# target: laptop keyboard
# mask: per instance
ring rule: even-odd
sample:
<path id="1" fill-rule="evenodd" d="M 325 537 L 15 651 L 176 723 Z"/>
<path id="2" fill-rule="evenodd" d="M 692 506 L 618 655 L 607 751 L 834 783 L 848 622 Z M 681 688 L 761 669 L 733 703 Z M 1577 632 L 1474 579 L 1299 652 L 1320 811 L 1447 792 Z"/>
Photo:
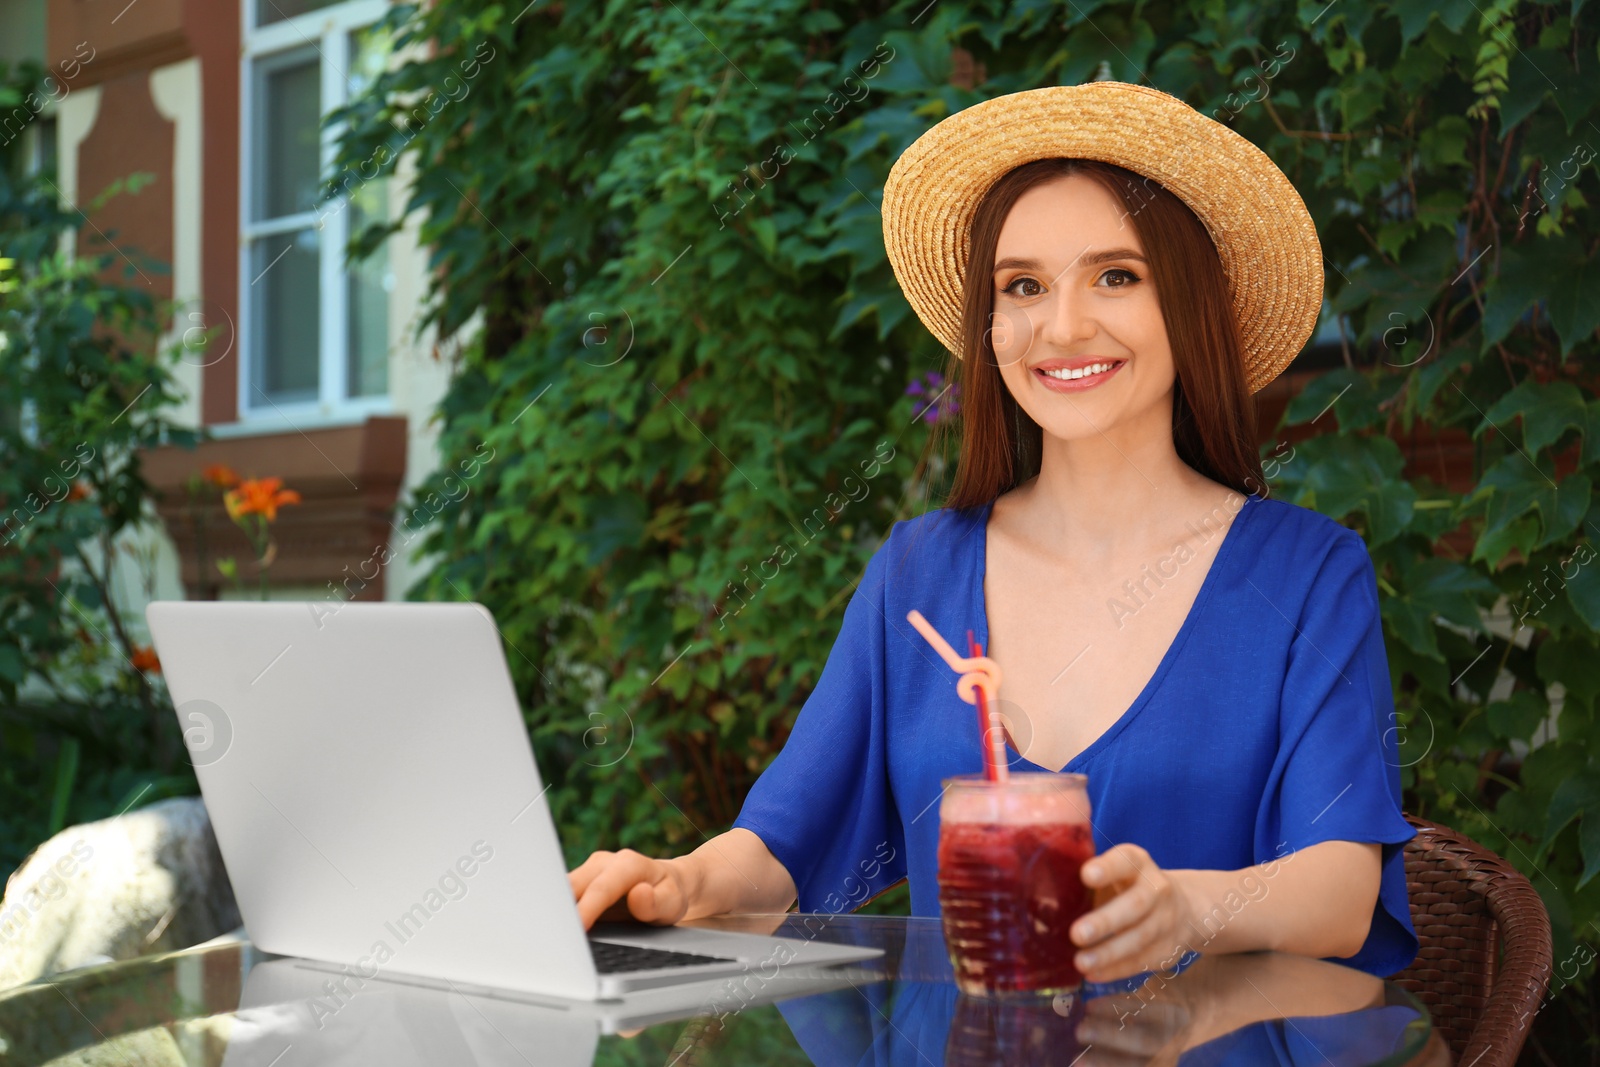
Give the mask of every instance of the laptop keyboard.
<path id="1" fill-rule="evenodd" d="M 648 948 L 591 939 L 589 943 L 597 972 L 601 974 L 612 974 L 660 968 L 683 967 L 705 964 L 735 962 L 728 958 Z"/>

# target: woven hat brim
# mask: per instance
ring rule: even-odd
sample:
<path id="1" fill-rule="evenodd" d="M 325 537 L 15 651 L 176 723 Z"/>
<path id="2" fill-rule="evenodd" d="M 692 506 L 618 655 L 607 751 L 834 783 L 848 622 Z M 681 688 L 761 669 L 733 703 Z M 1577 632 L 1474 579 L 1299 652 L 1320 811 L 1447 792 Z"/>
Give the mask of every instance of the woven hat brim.
<path id="1" fill-rule="evenodd" d="M 1288 177 L 1253 143 L 1173 96 L 1150 87 L 1114 82 L 1094 82 L 1075 86 L 1048 87 L 992 98 L 950 116 L 925 132 L 897 159 L 885 183 L 882 208 L 886 252 L 899 283 L 920 320 L 947 349 L 959 356 L 963 280 L 967 266 L 970 228 L 978 203 L 1000 177 L 1021 164 L 1049 157 L 1083 158 L 1114 164 L 1155 180 L 1186 203 L 1206 227 L 1219 253 L 1241 337 L 1245 376 L 1250 392 L 1258 391 L 1294 359 L 1311 336 L 1321 307 L 1324 281 L 1320 243 L 1309 211 Z"/>

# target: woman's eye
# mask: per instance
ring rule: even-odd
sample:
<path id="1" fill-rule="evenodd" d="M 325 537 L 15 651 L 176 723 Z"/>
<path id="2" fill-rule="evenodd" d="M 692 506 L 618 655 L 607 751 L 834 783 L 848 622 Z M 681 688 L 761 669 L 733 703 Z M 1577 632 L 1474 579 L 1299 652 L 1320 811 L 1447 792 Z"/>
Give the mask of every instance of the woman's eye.
<path id="1" fill-rule="evenodd" d="M 1125 287 L 1140 280 L 1133 272 L 1122 268 L 1113 268 L 1102 275 L 1102 280 L 1113 280 L 1107 287 Z"/>
<path id="2" fill-rule="evenodd" d="M 1034 279 L 1024 276 L 1016 279 L 1001 289 L 1002 293 L 1015 296 L 1031 296 L 1038 295 L 1039 283 Z M 1033 286 L 1032 290 L 1025 291 L 1018 288 L 1025 286 Z"/>

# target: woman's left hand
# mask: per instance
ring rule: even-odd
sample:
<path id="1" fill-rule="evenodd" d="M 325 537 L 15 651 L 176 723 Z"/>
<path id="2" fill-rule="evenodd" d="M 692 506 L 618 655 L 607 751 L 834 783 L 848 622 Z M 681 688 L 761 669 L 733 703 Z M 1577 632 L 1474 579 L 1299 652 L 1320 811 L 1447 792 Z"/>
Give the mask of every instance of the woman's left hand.
<path id="1" fill-rule="evenodd" d="M 1174 965 L 1193 935 L 1191 902 L 1182 882 L 1184 872 L 1162 870 L 1141 846 L 1124 842 L 1083 864 L 1081 875 L 1085 885 L 1096 890 L 1096 899 L 1115 893 L 1108 902 L 1084 915 L 1069 930 L 1072 942 L 1080 948 L 1074 962 L 1080 973 L 1091 982 L 1107 982 Z"/>

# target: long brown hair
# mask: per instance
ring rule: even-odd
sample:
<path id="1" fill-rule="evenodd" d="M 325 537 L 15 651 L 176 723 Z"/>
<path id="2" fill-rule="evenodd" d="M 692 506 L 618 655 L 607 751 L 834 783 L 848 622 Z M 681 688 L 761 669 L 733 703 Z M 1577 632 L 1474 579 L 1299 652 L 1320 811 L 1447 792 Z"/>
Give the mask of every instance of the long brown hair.
<path id="1" fill-rule="evenodd" d="M 1012 397 L 1002 379 L 988 331 L 994 305 L 992 278 L 998 238 L 1005 219 L 1021 195 L 1040 184 L 1079 174 L 1096 180 L 1118 199 L 1140 238 L 1157 293 L 1176 372 L 1172 417 L 1174 444 L 1180 459 L 1197 471 L 1244 494 L 1267 491 L 1255 435 L 1254 403 L 1244 375 L 1240 337 L 1222 265 L 1208 232 L 1187 205 L 1155 181 L 1115 165 L 1083 159 L 1049 158 L 1021 165 L 1000 178 L 980 202 L 971 227 L 960 340 L 967 358 L 948 357 L 946 380 L 958 383 L 961 433 L 959 457 L 947 508 L 962 509 L 986 504 L 1039 472 L 1043 430 Z M 927 456 L 945 456 L 950 420 L 939 420 L 929 438 Z"/>

